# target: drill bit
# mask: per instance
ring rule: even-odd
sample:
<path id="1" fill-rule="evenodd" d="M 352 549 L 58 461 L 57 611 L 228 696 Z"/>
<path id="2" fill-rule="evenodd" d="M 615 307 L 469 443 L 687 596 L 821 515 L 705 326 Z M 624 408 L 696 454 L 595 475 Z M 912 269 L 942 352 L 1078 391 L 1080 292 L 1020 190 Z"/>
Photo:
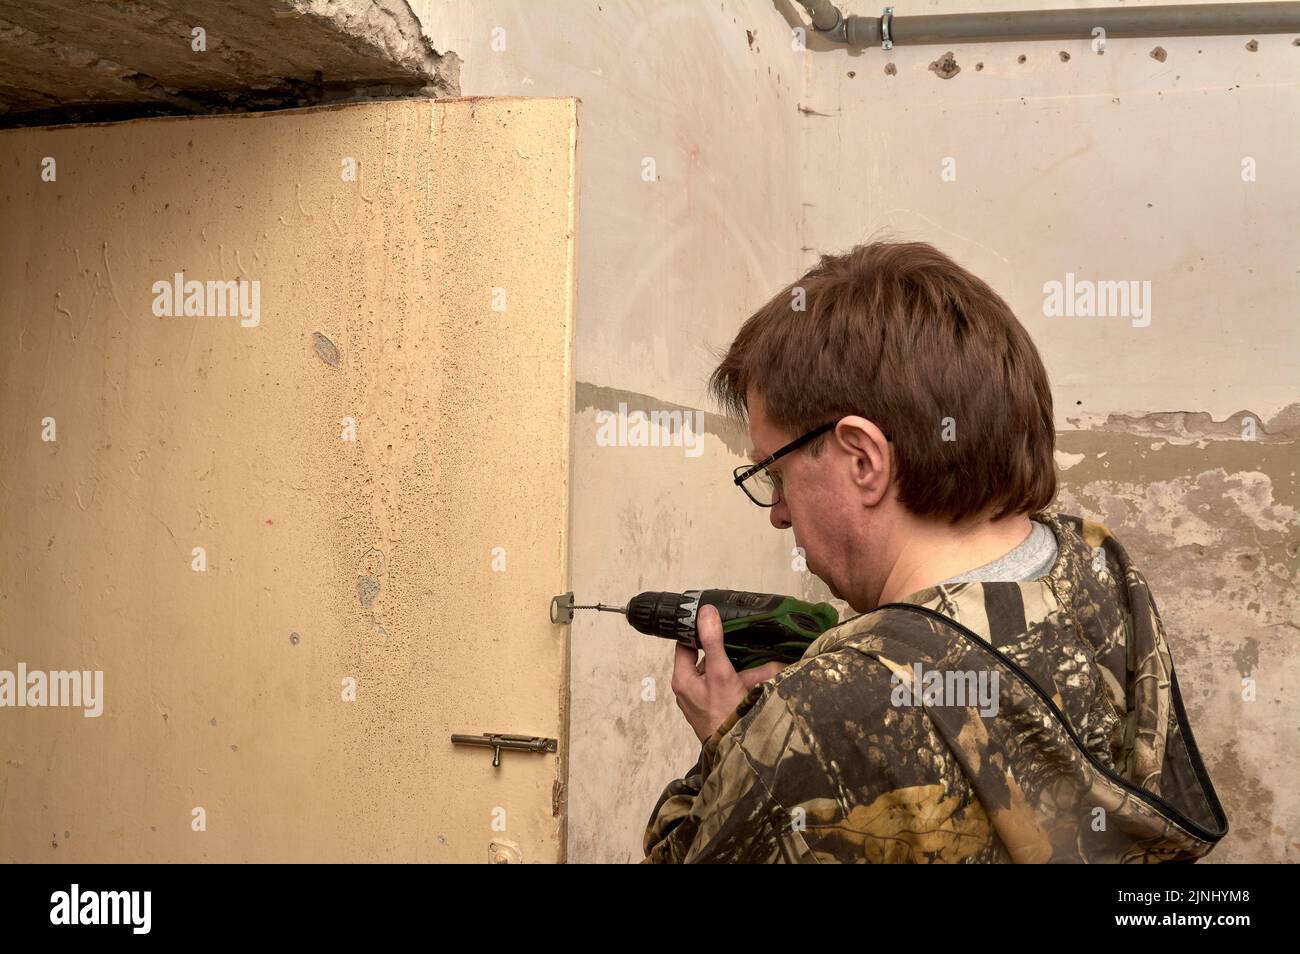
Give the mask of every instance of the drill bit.
<path id="1" fill-rule="evenodd" d="M 614 612 L 626 615 L 627 611 L 626 607 L 617 607 L 599 603 L 592 605 L 573 605 L 568 608 L 573 609 L 594 609 L 599 611 Z"/>

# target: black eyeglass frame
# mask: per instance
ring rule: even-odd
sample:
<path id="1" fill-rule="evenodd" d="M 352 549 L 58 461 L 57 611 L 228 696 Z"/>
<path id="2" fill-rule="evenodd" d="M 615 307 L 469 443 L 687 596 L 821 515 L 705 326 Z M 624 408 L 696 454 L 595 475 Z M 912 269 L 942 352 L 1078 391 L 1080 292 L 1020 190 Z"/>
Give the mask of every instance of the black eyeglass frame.
<path id="1" fill-rule="evenodd" d="M 808 432 L 785 445 L 761 461 L 750 465 L 740 465 L 733 470 L 734 482 L 752 502 L 761 507 L 769 508 L 775 506 L 778 501 L 774 499 L 771 503 L 764 503 L 758 500 L 745 485 L 745 481 L 762 471 L 781 458 L 802 447 L 820 435 L 834 428 L 838 423 L 838 419 Z"/>
<path id="2" fill-rule="evenodd" d="M 794 452 L 822 434 L 835 428 L 841 419 L 836 419 L 804 434 L 780 448 L 762 461 L 749 465 L 740 465 L 733 470 L 734 482 L 752 502 L 761 507 L 768 508 L 774 507 L 779 500 L 764 503 L 756 499 L 744 482 L 756 474 L 765 469 L 782 457 Z M 886 441 L 892 441 L 888 434 L 884 434 Z"/>

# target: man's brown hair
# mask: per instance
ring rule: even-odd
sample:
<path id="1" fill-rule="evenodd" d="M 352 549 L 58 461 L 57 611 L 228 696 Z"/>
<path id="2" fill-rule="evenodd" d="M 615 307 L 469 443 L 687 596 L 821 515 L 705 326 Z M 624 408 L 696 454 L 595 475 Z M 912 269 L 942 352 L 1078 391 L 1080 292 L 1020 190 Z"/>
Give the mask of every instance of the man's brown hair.
<path id="1" fill-rule="evenodd" d="M 985 283 L 926 242 L 872 242 L 836 256 L 823 255 L 819 263 L 761 307 L 746 321 L 710 379 L 710 391 L 731 416 L 744 420 L 748 388 L 752 385 L 762 394 L 769 420 L 796 436 L 850 414 L 872 419 L 891 440 L 896 455 L 899 501 L 917 516 L 948 517 L 952 523 L 992 510 L 993 518 L 1043 511 L 1055 496 L 1054 419 L 1048 377 L 1034 344 L 1005 301 Z M 951 418 L 955 440 L 945 440 L 945 418 Z M 810 453 L 820 454 L 826 434 L 810 445 Z"/>

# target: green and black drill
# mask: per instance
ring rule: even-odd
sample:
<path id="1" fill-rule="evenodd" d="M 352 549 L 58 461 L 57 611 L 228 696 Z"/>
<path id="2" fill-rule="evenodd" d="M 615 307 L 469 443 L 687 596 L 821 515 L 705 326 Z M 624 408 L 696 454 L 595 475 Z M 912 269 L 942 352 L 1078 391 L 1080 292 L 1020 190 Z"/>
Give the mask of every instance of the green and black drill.
<path id="1" fill-rule="evenodd" d="M 604 605 L 573 605 L 571 594 L 565 594 L 567 605 L 558 596 L 552 606 L 552 621 L 557 623 L 564 610 L 589 609 L 624 614 L 632 627 L 645 634 L 670 639 L 699 650 L 696 626 L 698 611 L 705 605 L 714 606 L 721 617 L 725 651 L 737 671 L 775 662 L 791 663 L 800 659 L 809 645 L 824 632 L 839 623 L 838 611 L 831 604 L 824 602 L 814 604 L 785 595 L 711 589 L 679 592 L 643 592 L 632 598 L 626 607 Z"/>

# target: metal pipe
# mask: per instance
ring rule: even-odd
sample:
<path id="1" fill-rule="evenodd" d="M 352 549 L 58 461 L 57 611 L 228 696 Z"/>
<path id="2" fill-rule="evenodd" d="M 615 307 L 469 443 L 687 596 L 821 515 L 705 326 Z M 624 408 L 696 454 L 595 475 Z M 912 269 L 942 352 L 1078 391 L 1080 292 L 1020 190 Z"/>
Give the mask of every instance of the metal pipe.
<path id="1" fill-rule="evenodd" d="M 845 20 L 838 8 L 829 0 L 799 0 L 809 13 L 814 28 L 818 31 L 842 42 L 844 37 L 836 33 L 842 33 Z"/>
<path id="2" fill-rule="evenodd" d="M 1106 38 L 1300 33 L 1300 2 L 1261 2 L 1253 3 L 1216 3 L 1072 10 L 1047 10 L 905 16 L 889 17 L 889 37 L 894 45 L 915 45 L 954 42 L 995 42 L 1019 40 L 1092 39 L 1096 28 L 1104 29 Z M 830 0 L 799 0 L 812 17 L 812 25 L 819 33 L 854 47 L 881 46 L 883 17 L 843 16 Z"/>

